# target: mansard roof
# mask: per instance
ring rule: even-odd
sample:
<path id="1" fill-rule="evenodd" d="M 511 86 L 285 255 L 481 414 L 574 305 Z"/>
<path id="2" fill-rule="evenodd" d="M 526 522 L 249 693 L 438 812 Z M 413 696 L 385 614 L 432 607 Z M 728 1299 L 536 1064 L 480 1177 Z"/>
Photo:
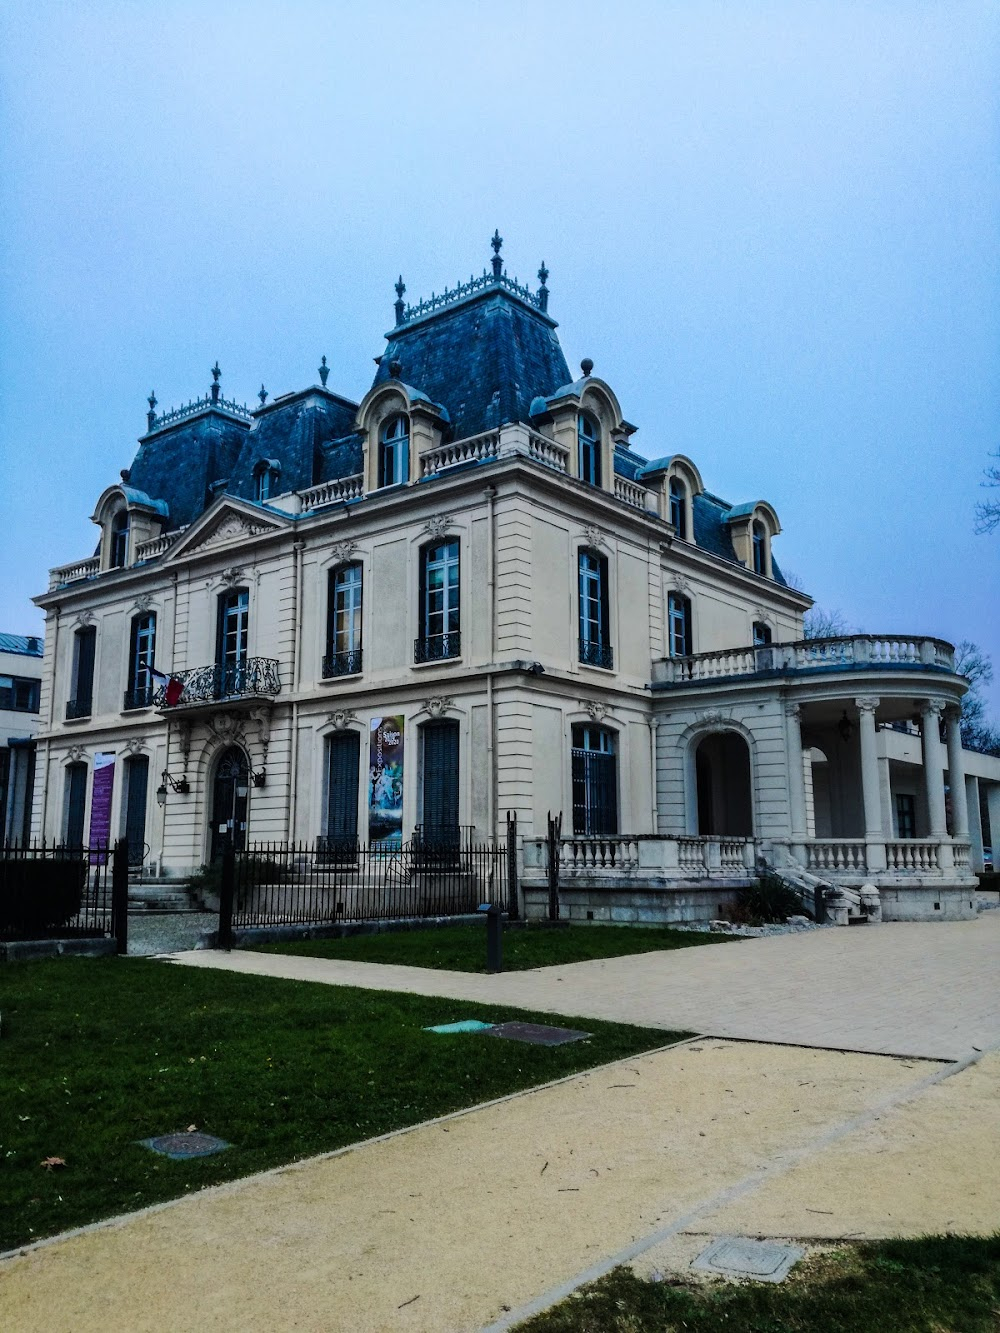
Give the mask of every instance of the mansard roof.
<path id="1" fill-rule="evenodd" d="M 282 492 L 307 489 L 321 481 L 332 479 L 324 474 L 330 444 L 351 430 L 358 405 L 322 387 L 314 386 L 307 390 L 282 396 L 254 413 L 254 423 L 246 436 L 226 488 L 228 494 L 254 498 L 254 471 L 262 461 L 280 464 L 280 488 Z"/>

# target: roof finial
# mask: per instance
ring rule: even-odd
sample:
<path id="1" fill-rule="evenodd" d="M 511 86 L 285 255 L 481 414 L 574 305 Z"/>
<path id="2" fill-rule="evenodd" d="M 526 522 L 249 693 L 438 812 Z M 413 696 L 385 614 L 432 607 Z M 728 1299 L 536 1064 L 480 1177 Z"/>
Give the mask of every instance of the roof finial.
<path id="1" fill-rule="evenodd" d="M 406 287 L 400 274 L 395 285 L 395 289 L 397 297 L 394 307 L 397 326 L 404 322 L 405 306 L 403 300 L 403 296 L 406 290 Z"/>
<path id="2" fill-rule="evenodd" d="M 329 369 L 325 355 L 323 355 L 321 359 L 321 364 L 319 368 L 319 372 L 321 383 L 324 388 L 326 387 L 329 374 Z"/>
<path id="3" fill-rule="evenodd" d="M 580 364 L 584 377 L 589 377 L 592 373 L 594 364 L 592 359 L 588 358 L 584 358 Z"/>
<path id="4" fill-rule="evenodd" d="M 155 409 L 157 405 L 157 401 L 154 390 L 151 391 L 148 401 L 149 409 L 147 413 L 147 430 L 153 430 L 156 420 Z"/>
<path id="5" fill-rule="evenodd" d="M 268 394 L 263 383 L 262 383 L 258 396 L 262 408 L 266 403 Z"/>
<path id="6" fill-rule="evenodd" d="M 494 253 L 492 261 L 493 273 L 494 278 L 498 278 L 502 276 L 503 262 L 500 256 L 500 251 L 503 241 L 497 227 L 490 242 Z"/>
<path id="7" fill-rule="evenodd" d="M 543 259 L 537 275 L 540 282 L 540 286 L 538 292 L 538 299 L 539 307 L 543 312 L 547 311 L 549 291 L 546 285 L 549 272 Z"/>
<path id="8" fill-rule="evenodd" d="M 392 359 L 389 364 L 389 368 L 390 376 L 394 379 L 399 379 L 401 374 L 402 369 L 400 361 L 397 359 Z"/>
<path id="9" fill-rule="evenodd" d="M 211 387 L 211 398 L 213 403 L 219 402 L 220 389 L 219 380 L 221 375 L 221 371 L 217 359 L 211 371 L 213 378 L 213 383 Z"/>

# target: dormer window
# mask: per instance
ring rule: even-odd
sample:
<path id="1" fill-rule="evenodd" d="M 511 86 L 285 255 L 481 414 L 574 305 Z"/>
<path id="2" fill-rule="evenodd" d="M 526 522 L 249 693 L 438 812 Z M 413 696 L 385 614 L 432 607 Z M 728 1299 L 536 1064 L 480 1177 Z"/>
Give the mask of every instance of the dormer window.
<path id="1" fill-rule="evenodd" d="M 379 436 L 378 477 L 379 488 L 406 483 L 409 478 L 409 422 L 405 415 L 401 414 L 393 417 L 382 426 Z"/>
<path id="2" fill-rule="evenodd" d="M 258 464 L 254 471 L 254 497 L 257 502 L 265 502 L 277 493 L 279 475 L 277 470 L 270 461 L 266 461 Z"/>
<path id="3" fill-rule="evenodd" d="M 588 413 L 580 413 L 578 420 L 578 473 L 580 480 L 595 486 L 601 486 L 601 428 L 596 419 Z"/>
<path id="4" fill-rule="evenodd" d="M 110 550 L 110 568 L 124 568 L 127 563 L 128 553 L 129 517 L 127 509 L 121 509 L 115 515 L 112 522 Z"/>
<path id="5" fill-rule="evenodd" d="M 753 647 L 764 647 L 769 646 L 772 642 L 772 632 L 770 626 L 765 622 L 757 621 L 753 623 L 752 629 Z"/>
<path id="6" fill-rule="evenodd" d="M 690 540 L 687 530 L 686 513 L 687 491 L 683 481 L 675 476 L 670 478 L 669 485 L 669 520 L 681 540 Z"/>
<path id="7" fill-rule="evenodd" d="M 767 531 L 764 524 L 759 520 L 754 520 L 752 528 L 753 569 L 758 575 L 766 576 L 768 572 L 767 547 Z"/>

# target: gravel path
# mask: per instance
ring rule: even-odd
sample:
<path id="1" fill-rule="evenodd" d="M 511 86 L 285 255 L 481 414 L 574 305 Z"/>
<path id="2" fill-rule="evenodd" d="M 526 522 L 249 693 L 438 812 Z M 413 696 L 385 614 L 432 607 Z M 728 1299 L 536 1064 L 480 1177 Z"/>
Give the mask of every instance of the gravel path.
<path id="1" fill-rule="evenodd" d="M 156 913 L 152 912 L 131 912 L 129 916 L 128 955 L 145 956 L 195 949 L 199 947 L 199 938 L 202 932 L 217 929 L 218 914 L 207 912 Z"/>

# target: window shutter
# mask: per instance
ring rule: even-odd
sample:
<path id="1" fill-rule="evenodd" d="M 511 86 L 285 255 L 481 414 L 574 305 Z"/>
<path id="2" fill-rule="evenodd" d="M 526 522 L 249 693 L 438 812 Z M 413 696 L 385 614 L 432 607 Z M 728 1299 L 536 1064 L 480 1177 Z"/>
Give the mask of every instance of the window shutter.
<path id="1" fill-rule="evenodd" d="M 331 737 L 329 743 L 328 789 L 327 798 L 327 838 L 330 843 L 356 843 L 358 831 L 358 804 L 360 756 L 360 739 L 358 733 L 347 731 Z"/>
<path id="2" fill-rule="evenodd" d="M 422 730 L 423 746 L 423 809 L 422 816 L 425 839 L 430 842 L 457 840 L 459 825 L 459 729 L 457 723 L 449 721 L 424 725 Z"/>

